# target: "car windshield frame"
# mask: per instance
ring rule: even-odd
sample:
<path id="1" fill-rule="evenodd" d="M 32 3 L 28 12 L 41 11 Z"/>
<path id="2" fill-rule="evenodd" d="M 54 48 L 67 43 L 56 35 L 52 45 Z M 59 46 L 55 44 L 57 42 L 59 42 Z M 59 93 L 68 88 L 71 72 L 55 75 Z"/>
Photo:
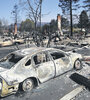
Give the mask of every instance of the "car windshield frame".
<path id="1" fill-rule="evenodd" d="M 12 54 L 7 55 L 4 60 L 3 58 L 0 62 L 0 67 L 4 68 L 5 69 L 10 69 L 24 57 L 22 56 L 14 53 L 10 53 Z"/>

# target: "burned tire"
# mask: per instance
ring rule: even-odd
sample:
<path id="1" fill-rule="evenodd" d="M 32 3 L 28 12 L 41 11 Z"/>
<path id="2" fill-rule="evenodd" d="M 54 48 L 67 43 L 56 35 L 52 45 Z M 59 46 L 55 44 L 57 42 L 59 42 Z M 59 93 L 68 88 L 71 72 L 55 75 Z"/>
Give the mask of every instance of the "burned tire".
<path id="1" fill-rule="evenodd" d="M 81 60 L 77 59 L 74 64 L 74 68 L 77 70 L 83 69 L 82 68 L 82 64 Z"/>
<path id="2" fill-rule="evenodd" d="M 22 90 L 25 91 L 29 91 L 33 89 L 34 87 L 34 83 L 32 79 L 27 79 L 23 81 L 21 85 Z"/>

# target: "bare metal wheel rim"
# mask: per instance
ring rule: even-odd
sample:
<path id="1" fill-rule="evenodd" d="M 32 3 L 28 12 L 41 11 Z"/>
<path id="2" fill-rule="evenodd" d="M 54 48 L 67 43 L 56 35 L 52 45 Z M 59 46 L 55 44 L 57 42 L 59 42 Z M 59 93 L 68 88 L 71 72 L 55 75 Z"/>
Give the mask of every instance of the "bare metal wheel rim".
<path id="1" fill-rule="evenodd" d="M 81 62 L 78 60 L 76 60 L 75 64 L 75 68 L 79 69 L 81 66 Z"/>
<path id="2" fill-rule="evenodd" d="M 33 81 L 31 79 L 27 79 L 23 82 L 22 87 L 23 91 L 28 91 L 33 89 Z"/>

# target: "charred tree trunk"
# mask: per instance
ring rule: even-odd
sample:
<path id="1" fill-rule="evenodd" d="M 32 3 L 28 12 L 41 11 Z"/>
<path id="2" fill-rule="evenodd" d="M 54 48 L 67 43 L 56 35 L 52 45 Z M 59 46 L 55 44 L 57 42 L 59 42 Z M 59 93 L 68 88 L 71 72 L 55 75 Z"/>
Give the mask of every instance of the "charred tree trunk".
<path id="1" fill-rule="evenodd" d="M 70 36 L 73 36 L 73 29 L 72 16 L 72 0 L 70 0 L 70 29 L 71 33 Z"/>

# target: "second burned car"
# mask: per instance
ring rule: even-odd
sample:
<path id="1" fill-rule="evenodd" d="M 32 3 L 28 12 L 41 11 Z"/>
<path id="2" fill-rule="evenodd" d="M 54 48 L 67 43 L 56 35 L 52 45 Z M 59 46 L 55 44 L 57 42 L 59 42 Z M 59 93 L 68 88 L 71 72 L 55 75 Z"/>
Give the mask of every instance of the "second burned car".
<path id="1" fill-rule="evenodd" d="M 38 86 L 40 82 L 41 83 L 42 83 L 46 81 L 63 73 L 73 68 L 78 69 L 76 70 L 81 69 L 82 65 L 81 61 L 82 57 L 80 54 L 72 53 L 67 53 L 63 51 L 57 49 L 51 48 L 32 47 L 32 48 L 25 49 L 21 50 L 17 50 L 17 51 L 11 53 L 2 59 L 1 58 L 0 65 L 0 96 L 3 97 L 8 95 L 14 93 L 20 89 L 24 91 L 30 90 L 36 86 Z"/>

